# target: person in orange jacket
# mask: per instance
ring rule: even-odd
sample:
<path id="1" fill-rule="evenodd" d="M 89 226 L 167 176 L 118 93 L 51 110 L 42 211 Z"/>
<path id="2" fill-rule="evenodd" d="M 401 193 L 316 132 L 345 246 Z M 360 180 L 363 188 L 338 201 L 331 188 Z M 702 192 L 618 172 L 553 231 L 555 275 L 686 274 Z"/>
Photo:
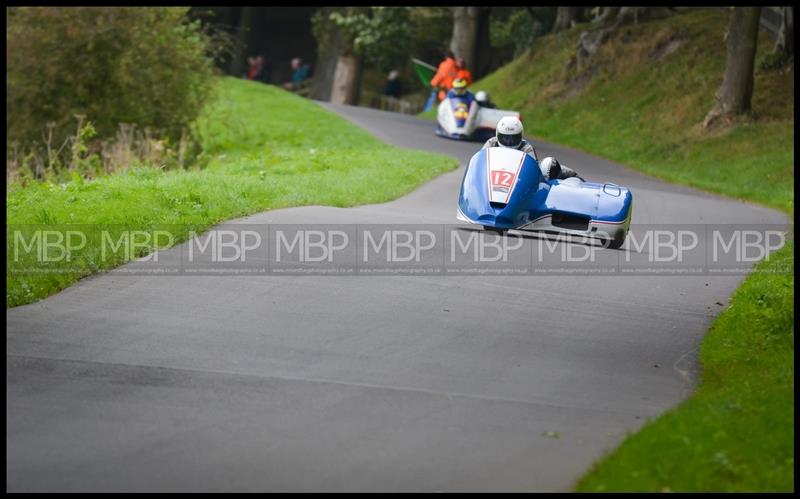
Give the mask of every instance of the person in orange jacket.
<path id="1" fill-rule="evenodd" d="M 430 82 L 431 88 L 438 88 L 439 90 L 438 96 L 440 101 L 444 100 L 447 91 L 452 87 L 452 83 L 456 77 L 458 70 L 455 57 L 452 51 L 447 51 L 445 60 L 440 63 L 436 73 Z"/>
<path id="2" fill-rule="evenodd" d="M 459 57 L 460 58 L 456 58 L 456 66 L 457 70 L 455 78 L 452 80 L 454 81 L 458 79 L 464 79 L 467 81 L 467 85 L 472 85 L 473 81 L 472 75 L 470 71 L 466 67 L 465 62 L 463 58 Z"/>

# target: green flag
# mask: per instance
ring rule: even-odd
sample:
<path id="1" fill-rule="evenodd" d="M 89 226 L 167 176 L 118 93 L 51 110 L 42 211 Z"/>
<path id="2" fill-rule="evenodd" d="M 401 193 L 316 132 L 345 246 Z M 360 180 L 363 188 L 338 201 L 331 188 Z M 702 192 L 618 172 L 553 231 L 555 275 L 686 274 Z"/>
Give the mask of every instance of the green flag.
<path id="1" fill-rule="evenodd" d="M 413 62 L 416 73 L 425 87 L 430 87 L 430 81 L 434 76 L 437 69 L 433 66 L 418 59 L 412 57 L 412 62 Z"/>

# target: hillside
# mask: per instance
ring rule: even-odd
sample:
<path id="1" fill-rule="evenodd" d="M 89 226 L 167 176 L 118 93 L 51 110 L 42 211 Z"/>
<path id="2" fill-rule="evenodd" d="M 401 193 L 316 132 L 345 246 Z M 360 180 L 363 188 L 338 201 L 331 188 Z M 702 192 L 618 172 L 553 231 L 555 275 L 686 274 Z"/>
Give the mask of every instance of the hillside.
<path id="1" fill-rule="evenodd" d="M 558 34 L 541 37 L 527 53 L 473 85 L 473 90 L 487 90 L 500 107 L 522 111 L 527 134 L 592 152 L 661 178 L 742 199 L 748 199 L 790 212 L 793 208 L 794 69 L 767 71 L 757 68 L 775 41 L 764 29 L 759 36 L 752 116 L 718 129 L 704 132 L 699 125 L 712 105 L 723 76 L 726 50 L 723 39 L 728 17 L 722 9 L 692 10 L 669 18 L 619 28 L 580 69 L 574 59 L 578 38 L 590 25 L 583 24 Z"/>

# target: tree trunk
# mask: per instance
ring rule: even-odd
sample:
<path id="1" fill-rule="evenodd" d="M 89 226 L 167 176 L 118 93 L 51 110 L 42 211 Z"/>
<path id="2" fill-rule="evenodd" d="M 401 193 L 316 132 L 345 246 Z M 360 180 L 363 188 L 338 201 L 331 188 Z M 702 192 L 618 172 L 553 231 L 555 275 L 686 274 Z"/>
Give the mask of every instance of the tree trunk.
<path id="1" fill-rule="evenodd" d="M 467 66 L 473 75 L 473 79 L 476 80 L 487 74 L 494 69 L 493 63 L 499 63 L 491 45 L 490 34 L 490 23 L 491 7 L 480 7 L 477 33 L 476 38 L 475 63 L 474 67 Z"/>
<path id="2" fill-rule="evenodd" d="M 607 7 L 602 7 L 599 16 L 592 20 L 592 22 L 603 24 L 609 24 L 615 20 L 621 8 L 617 6 L 605 6 Z"/>
<path id="3" fill-rule="evenodd" d="M 531 19 L 531 22 L 537 22 L 537 21 L 541 23 L 541 21 L 540 17 L 537 13 L 532 6 L 528 6 L 527 5 L 526 10 L 528 14 Z"/>
<path id="4" fill-rule="evenodd" d="M 758 34 L 760 7 L 734 7 L 726 34 L 727 42 L 727 55 L 726 68 L 723 82 L 716 95 L 717 101 L 715 105 L 706 117 L 703 126 L 707 127 L 720 116 L 741 114 L 747 112 L 751 109 L 751 100 L 753 88 L 753 73 Z"/>
<path id="5" fill-rule="evenodd" d="M 323 40 L 317 40 L 318 56 L 315 64 L 310 93 L 310 98 L 318 100 L 329 101 L 331 98 L 338 61 L 340 53 L 345 49 L 341 31 L 339 28 L 330 23 L 327 34 Z M 328 7 L 323 7 L 326 19 L 332 9 Z"/>
<path id="6" fill-rule="evenodd" d="M 793 56 L 794 41 L 793 22 L 793 7 L 784 6 L 782 9 L 782 15 L 781 26 L 777 38 L 775 48 L 775 52 L 782 52 L 789 56 Z"/>
<path id="7" fill-rule="evenodd" d="M 577 18 L 577 22 L 587 22 L 591 20 L 592 14 L 595 9 L 587 6 L 582 6 L 584 7 L 579 7 L 579 10 Z"/>
<path id="8" fill-rule="evenodd" d="M 554 33 L 568 29 L 570 29 L 579 19 L 580 7 L 557 7 L 556 19 L 552 31 Z"/>
<path id="9" fill-rule="evenodd" d="M 250 38 L 252 34 L 252 26 L 255 19 L 255 7 L 242 7 L 238 24 L 238 28 L 234 50 L 235 52 L 231 62 L 230 72 L 236 76 L 241 76 L 247 72 L 247 51 Z"/>
<path id="10" fill-rule="evenodd" d="M 357 105 L 361 83 L 362 63 L 361 58 L 350 50 L 339 55 L 336 66 L 331 93 L 330 101 L 338 104 Z"/>
<path id="11" fill-rule="evenodd" d="M 479 32 L 480 11 L 480 7 L 453 7 L 453 30 L 450 47 L 457 57 L 462 57 L 468 69 L 475 72 L 477 59 L 477 44 Z"/>

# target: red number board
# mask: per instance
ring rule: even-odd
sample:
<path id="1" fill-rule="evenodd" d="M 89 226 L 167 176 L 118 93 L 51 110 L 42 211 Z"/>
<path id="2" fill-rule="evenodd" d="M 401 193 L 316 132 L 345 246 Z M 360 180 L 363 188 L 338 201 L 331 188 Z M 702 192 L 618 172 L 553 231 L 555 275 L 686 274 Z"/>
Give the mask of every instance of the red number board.
<path id="1" fill-rule="evenodd" d="M 507 171 L 500 171 L 496 170 L 492 172 L 491 177 L 492 185 L 497 186 L 504 187 L 510 189 L 514 181 L 515 177 L 515 173 Z"/>

